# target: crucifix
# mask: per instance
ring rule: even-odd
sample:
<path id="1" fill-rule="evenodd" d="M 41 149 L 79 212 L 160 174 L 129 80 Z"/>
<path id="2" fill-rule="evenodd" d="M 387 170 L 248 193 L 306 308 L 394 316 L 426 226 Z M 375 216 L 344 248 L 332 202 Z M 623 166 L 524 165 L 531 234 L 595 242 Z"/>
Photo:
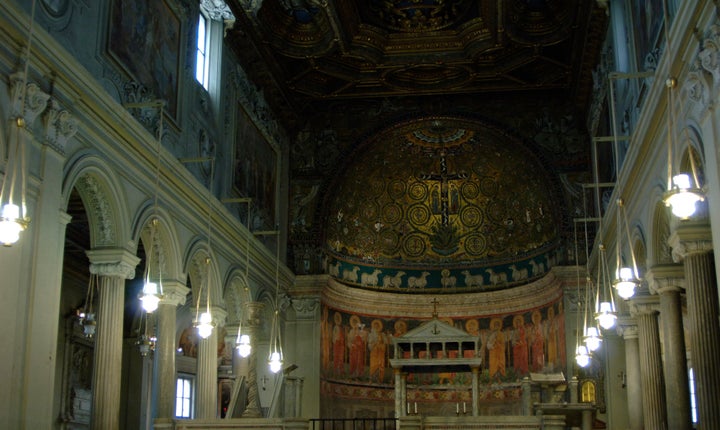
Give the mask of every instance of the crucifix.
<path id="1" fill-rule="evenodd" d="M 438 316 L 437 310 L 437 306 L 439 303 L 439 302 L 436 297 L 431 302 L 433 305 L 433 310 L 432 314 L 433 318 L 437 318 Z"/>
<path id="2" fill-rule="evenodd" d="M 420 176 L 421 179 L 435 181 L 439 182 L 440 188 L 440 212 L 443 227 L 449 225 L 450 204 L 449 203 L 450 200 L 449 195 L 450 181 L 464 179 L 468 178 L 466 173 L 449 173 L 447 165 L 447 153 L 444 147 L 440 152 L 440 174 L 424 174 Z"/>

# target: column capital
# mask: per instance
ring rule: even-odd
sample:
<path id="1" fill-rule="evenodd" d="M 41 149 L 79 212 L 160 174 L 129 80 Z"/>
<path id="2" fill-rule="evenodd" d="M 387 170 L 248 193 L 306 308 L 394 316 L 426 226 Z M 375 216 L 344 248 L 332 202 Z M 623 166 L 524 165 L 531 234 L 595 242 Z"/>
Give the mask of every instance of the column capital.
<path id="1" fill-rule="evenodd" d="M 681 261 L 689 255 L 696 254 L 703 254 L 713 250 L 710 225 L 704 223 L 702 224 L 689 223 L 682 224 L 669 236 L 668 243 L 672 249 L 673 260 L 677 262 Z"/>
<path id="2" fill-rule="evenodd" d="M 265 303 L 261 302 L 245 302 L 243 305 L 247 313 L 244 320 L 248 327 L 249 328 L 256 328 L 260 326 L 260 318 L 262 315 L 262 311 L 265 307 Z"/>
<path id="3" fill-rule="evenodd" d="M 135 276 L 135 269 L 140 260 L 137 256 L 124 249 L 96 249 L 85 251 L 90 261 L 90 273 L 102 276 L 115 277 L 120 277 L 124 279 L 133 279 Z"/>
<path id="4" fill-rule="evenodd" d="M 316 318 L 317 311 L 320 307 L 320 297 L 299 297 L 297 298 L 292 298 L 291 303 L 296 315 L 297 319 L 305 320 L 312 319 Z"/>
<path id="5" fill-rule="evenodd" d="M 644 296 L 640 295 L 642 296 L 637 296 L 627 301 L 631 315 L 636 316 L 651 314 L 655 314 L 659 313 L 659 296 Z"/>
<path id="6" fill-rule="evenodd" d="M 654 294 L 660 294 L 674 292 L 681 292 L 685 289 L 684 268 L 683 264 L 663 264 L 654 266 L 648 270 L 645 276 L 651 293 Z"/>
<path id="7" fill-rule="evenodd" d="M 211 312 L 213 324 L 215 324 L 215 327 L 219 327 L 224 326 L 227 316 L 227 312 L 223 308 L 215 306 L 211 306 L 210 310 Z"/>
<path id="8" fill-rule="evenodd" d="M 161 305 L 168 305 L 175 306 L 184 305 L 186 301 L 187 295 L 190 290 L 185 284 L 186 283 L 174 280 L 162 281 L 162 296 L 160 302 Z"/>
<path id="9" fill-rule="evenodd" d="M 625 340 L 634 339 L 638 339 L 638 328 L 636 318 L 627 316 L 625 317 L 618 318 L 616 329 L 618 335 L 622 336 Z"/>

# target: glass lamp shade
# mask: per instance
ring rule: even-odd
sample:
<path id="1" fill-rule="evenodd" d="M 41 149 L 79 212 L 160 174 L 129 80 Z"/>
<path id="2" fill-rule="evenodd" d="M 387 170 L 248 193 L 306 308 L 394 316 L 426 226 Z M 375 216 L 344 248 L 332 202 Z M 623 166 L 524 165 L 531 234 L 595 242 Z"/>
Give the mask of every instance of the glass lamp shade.
<path id="1" fill-rule="evenodd" d="M 6 246 L 10 246 L 19 240 L 19 236 L 24 227 L 19 220 L 20 212 L 19 207 L 11 202 L 3 206 L 0 218 L 0 243 Z"/>
<path id="2" fill-rule="evenodd" d="M 697 202 L 705 200 L 699 190 L 691 188 L 690 179 L 689 175 L 685 174 L 679 174 L 673 177 L 674 188 L 666 193 L 665 204 L 671 208 L 673 214 L 679 218 L 686 219 L 695 214 Z"/>
<path id="3" fill-rule="evenodd" d="M 589 351 L 596 351 L 600 347 L 602 339 L 599 336 L 598 329 L 595 327 L 588 327 L 585 334 L 584 341 L 586 346 Z"/>
<path id="4" fill-rule="evenodd" d="M 590 359 L 588 352 L 586 347 L 581 345 L 577 347 L 576 354 L 575 359 L 576 357 L 576 363 L 581 367 L 587 367 L 589 363 Z"/>
<path id="5" fill-rule="evenodd" d="M 249 335 L 245 334 L 240 336 L 236 347 L 240 356 L 244 358 L 249 356 L 251 352 L 251 348 Z"/>
<path id="6" fill-rule="evenodd" d="M 203 312 L 200 316 L 198 322 L 196 326 L 198 331 L 199 336 L 205 339 L 209 337 L 212 333 L 213 329 L 212 318 L 211 314 L 207 312 Z"/>
<path id="7" fill-rule="evenodd" d="M 137 343 L 140 354 L 144 357 L 148 355 L 152 348 L 152 343 L 153 345 L 152 339 L 145 335 L 143 335 L 138 339 Z"/>
<path id="8" fill-rule="evenodd" d="M 612 328 L 615 324 L 617 317 L 614 312 L 612 308 L 611 303 L 607 302 L 600 302 L 600 310 L 595 317 L 598 322 L 603 329 L 608 330 Z"/>
<path id="9" fill-rule="evenodd" d="M 86 337 L 91 338 L 93 337 L 96 331 L 96 327 L 95 314 L 93 313 L 87 313 L 84 318 L 82 322 L 83 329 L 83 333 Z"/>
<path id="10" fill-rule="evenodd" d="M 278 351 L 272 353 L 270 357 L 269 364 L 271 372 L 275 373 L 279 372 L 282 366 L 282 362 L 280 354 Z"/>
<path id="11" fill-rule="evenodd" d="M 157 296 L 158 291 L 157 284 L 153 282 L 148 282 L 144 285 L 143 292 L 143 296 L 140 297 L 142 307 L 147 313 L 151 313 L 157 309 L 159 304 L 160 299 L 158 295 Z"/>
<path id="12" fill-rule="evenodd" d="M 614 285 L 618 293 L 618 295 L 624 299 L 630 299 L 634 294 L 635 289 L 639 283 L 632 269 L 626 267 L 620 268 L 618 279 L 614 280 Z"/>

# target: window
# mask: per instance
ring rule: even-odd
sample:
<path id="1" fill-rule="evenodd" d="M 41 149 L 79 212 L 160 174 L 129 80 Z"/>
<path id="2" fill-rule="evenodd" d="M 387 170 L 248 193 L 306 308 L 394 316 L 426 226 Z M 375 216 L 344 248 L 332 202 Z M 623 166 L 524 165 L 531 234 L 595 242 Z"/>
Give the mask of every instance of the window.
<path id="1" fill-rule="evenodd" d="M 193 379 L 188 376 L 180 376 L 177 378 L 176 393 L 176 407 L 175 416 L 178 418 L 193 418 Z"/>
<path id="2" fill-rule="evenodd" d="M 696 394 L 694 378 L 694 373 L 691 367 L 688 372 L 689 388 L 691 411 L 692 422 L 696 424 L 698 423 L 697 416 L 697 411 Z"/>
<path id="3" fill-rule="evenodd" d="M 209 82 L 209 58 L 208 54 L 209 38 L 208 26 L 209 22 L 207 17 L 201 13 L 199 16 L 197 36 L 196 65 L 196 79 L 207 91 Z"/>

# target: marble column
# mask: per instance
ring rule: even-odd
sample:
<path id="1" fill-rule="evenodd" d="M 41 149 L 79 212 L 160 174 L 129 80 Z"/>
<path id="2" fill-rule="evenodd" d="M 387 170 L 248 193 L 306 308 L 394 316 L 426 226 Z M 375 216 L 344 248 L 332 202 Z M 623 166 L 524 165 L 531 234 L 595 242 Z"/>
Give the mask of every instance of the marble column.
<path id="1" fill-rule="evenodd" d="M 717 360 L 720 355 L 720 331 L 718 325 L 719 306 L 710 228 L 708 225 L 682 224 L 671 234 L 669 241 L 675 261 L 684 261 L 684 269 L 689 329 L 689 342 L 692 352 L 692 359 L 695 381 L 698 416 L 698 430 L 720 429 L 720 398 L 717 394 L 717 390 L 720 385 L 720 368 L 717 364 Z"/>
<path id="2" fill-rule="evenodd" d="M 644 428 L 642 387 L 640 365 L 640 358 L 637 323 L 634 318 L 624 317 L 618 321 L 618 333 L 623 337 L 625 344 L 626 380 L 625 384 L 627 392 L 627 396 L 629 425 L 628 430 L 641 430 Z"/>
<path id="3" fill-rule="evenodd" d="M 646 277 L 651 292 L 660 296 L 660 311 L 662 323 L 664 346 L 664 363 L 666 391 L 668 428 L 675 430 L 692 430 L 692 424 L 684 332 L 683 328 L 681 295 L 684 285 L 684 273 L 683 266 L 678 264 L 653 266 L 647 273 Z"/>
<path id="4" fill-rule="evenodd" d="M 157 313 L 157 321 L 158 329 L 155 356 L 157 363 L 157 378 L 158 382 L 156 422 L 168 422 L 175 417 L 176 385 L 176 366 L 175 361 L 177 344 L 176 339 L 176 311 L 178 306 L 185 304 L 186 299 L 189 289 L 183 282 L 166 280 L 162 284 L 163 290 Z"/>
<path id="5" fill-rule="evenodd" d="M 262 416 L 260 408 L 257 380 L 257 335 L 260 324 L 260 318 L 265 304 L 260 302 L 247 302 L 245 305 L 245 314 L 247 315 L 246 324 L 243 329 L 250 337 L 250 342 L 252 347 L 250 355 L 248 357 L 248 373 L 247 377 L 248 389 L 248 395 L 246 407 L 241 416 L 245 418 L 256 418 Z"/>
<path id="6" fill-rule="evenodd" d="M 90 261 L 90 272 L 99 276 L 98 292 L 99 296 L 96 313 L 97 326 L 95 340 L 92 386 L 91 427 L 94 429 L 115 430 L 119 428 L 121 388 L 123 323 L 125 280 L 134 278 L 139 258 L 123 249 L 88 250 L 87 254 Z"/>
<path id="7" fill-rule="evenodd" d="M 406 409 L 405 408 L 405 400 L 402 396 L 402 368 L 393 368 L 394 380 L 394 388 L 395 400 L 394 405 L 395 413 L 395 417 L 405 416 Z"/>
<path id="8" fill-rule="evenodd" d="M 198 336 L 198 345 L 196 387 L 196 418 L 201 419 L 214 419 L 218 417 L 218 402 L 217 398 L 218 388 L 217 374 L 218 364 L 218 341 L 221 341 L 219 334 L 221 328 L 224 324 L 226 313 L 223 309 L 216 307 L 211 307 L 212 320 L 214 325 L 212 333 L 208 338 L 204 339 Z"/>
<path id="9" fill-rule="evenodd" d="M 527 376 L 523 378 L 521 383 L 522 391 L 522 403 L 523 415 L 530 416 L 532 415 L 532 401 L 531 382 L 530 378 Z"/>
<path id="10" fill-rule="evenodd" d="M 629 301 L 631 314 L 637 319 L 640 351 L 640 370 L 642 382 L 642 393 L 644 409 L 644 424 L 646 430 L 658 430 L 667 429 L 665 389 L 661 356 L 661 348 L 659 336 L 659 327 L 657 318 L 659 306 L 657 297 L 647 296 L 637 296 Z"/>
<path id="11" fill-rule="evenodd" d="M 225 356 L 231 360 L 231 371 L 234 378 L 235 378 L 238 382 L 243 375 L 242 370 L 242 360 L 237 349 L 237 341 L 238 323 L 226 324 L 225 328 L 226 330 L 224 339 L 225 347 Z"/>

